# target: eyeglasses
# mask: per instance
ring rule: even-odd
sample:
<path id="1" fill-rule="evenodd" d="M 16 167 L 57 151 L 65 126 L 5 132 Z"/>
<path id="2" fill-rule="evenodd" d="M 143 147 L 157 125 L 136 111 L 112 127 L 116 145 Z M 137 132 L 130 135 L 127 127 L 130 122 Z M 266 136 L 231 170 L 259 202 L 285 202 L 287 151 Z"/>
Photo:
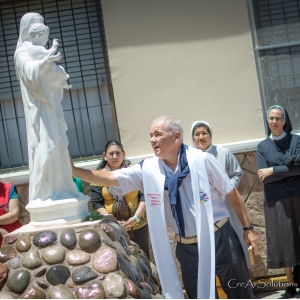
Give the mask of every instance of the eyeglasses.
<path id="1" fill-rule="evenodd" d="M 283 118 L 281 117 L 274 117 L 273 116 L 269 117 L 269 120 L 272 121 L 275 119 L 277 122 L 281 120 Z"/>

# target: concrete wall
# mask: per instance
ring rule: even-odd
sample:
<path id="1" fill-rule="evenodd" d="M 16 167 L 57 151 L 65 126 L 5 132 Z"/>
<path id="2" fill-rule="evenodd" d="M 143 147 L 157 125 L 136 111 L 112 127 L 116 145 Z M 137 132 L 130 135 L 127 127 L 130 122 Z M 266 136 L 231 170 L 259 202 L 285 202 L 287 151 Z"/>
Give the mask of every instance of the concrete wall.
<path id="1" fill-rule="evenodd" d="M 122 141 L 128 156 L 141 155 L 152 152 L 149 142 L 149 127 L 152 120 L 162 114 L 174 115 L 182 121 L 185 133 L 185 142 L 189 143 L 189 134 L 192 120 L 207 120 L 214 129 L 214 143 L 227 143 L 264 137 L 264 132 L 259 92 L 246 5 L 246 1 L 236 0 L 151 0 L 102 0 L 103 13 L 118 121 Z"/>

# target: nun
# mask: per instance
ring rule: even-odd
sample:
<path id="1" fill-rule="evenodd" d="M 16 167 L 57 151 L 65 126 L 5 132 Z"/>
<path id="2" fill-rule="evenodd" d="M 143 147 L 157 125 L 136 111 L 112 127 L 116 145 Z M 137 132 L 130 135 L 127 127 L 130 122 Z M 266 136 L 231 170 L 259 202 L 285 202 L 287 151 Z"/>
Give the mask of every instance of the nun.
<path id="1" fill-rule="evenodd" d="M 272 105 L 267 112 L 268 137 L 257 145 L 257 166 L 259 179 L 264 183 L 264 206 L 266 225 L 267 251 L 267 268 L 273 269 L 284 268 L 285 273 L 289 284 L 282 298 L 292 298 L 296 293 L 296 287 L 295 282 L 299 284 L 295 277 L 293 279 L 292 266 L 298 266 L 300 262 L 300 160 L 300 136 L 291 134 L 292 126 L 290 119 L 286 110 L 277 105 Z"/>
<path id="2" fill-rule="evenodd" d="M 217 160 L 225 171 L 229 177 L 232 184 L 236 187 L 238 186 L 243 175 L 243 172 L 236 158 L 232 152 L 227 148 L 219 146 L 212 145 L 212 129 L 209 123 L 202 121 L 196 121 L 192 123 L 191 132 L 191 147 L 196 148 L 209 153 L 215 156 Z M 242 245 L 248 268 L 251 268 L 248 254 L 248 247 L 243 238 L 244 231 L 242 225 L 239 220 L 232 207 L 224 195 L 223 195 L 226 206 L 230 215 L 229 219 L 231 224 L 238 236 L 241 244 Z"/>

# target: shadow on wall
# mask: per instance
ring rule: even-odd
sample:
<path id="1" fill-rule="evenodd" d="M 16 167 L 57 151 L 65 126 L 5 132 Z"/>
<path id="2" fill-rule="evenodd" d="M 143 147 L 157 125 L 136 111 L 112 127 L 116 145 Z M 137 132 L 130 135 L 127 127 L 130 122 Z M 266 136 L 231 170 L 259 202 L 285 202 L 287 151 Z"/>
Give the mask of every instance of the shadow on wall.
<path id="1" fill-rule="evenodd" d="M 234 0 L 211 0 L 207 1 L 191 0 L 187 1 L 177 0 L 166 0 L 138 1 L 134 0 L 118 1 L 103 0 L 102 4 L 104 23 L 106 32 L 109 37 L 108 43 L 110 48 L 142 45 L 149 44 L 161 44 L 198 40 L 223 38 L 227 36 L 243 34 L 250 31 L 246 3 L 246 1 Z M 114 32 L 118 32 L 121 34 L 111 34 L 110 29 Z"/>

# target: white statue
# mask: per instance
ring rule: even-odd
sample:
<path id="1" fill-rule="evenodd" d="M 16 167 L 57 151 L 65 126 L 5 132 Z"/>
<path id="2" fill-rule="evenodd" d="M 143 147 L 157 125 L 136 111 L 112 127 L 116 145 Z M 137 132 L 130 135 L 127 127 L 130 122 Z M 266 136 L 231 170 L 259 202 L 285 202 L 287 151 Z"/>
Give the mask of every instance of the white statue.
<path id="1" fill-rule="evenodd" d="M 48 40 L 49 28 L 43 24 L 44 20 L 42 16 L 36 13 L 27 13 L 21 18 L 20 25 L 20 33 L 18 42 L 14 57 L 17 77 L 20 83 L 25 115 L 28 145 L 29 167 L 30 171 L 29 194 L 29 202 L 49 200 L 58 200 L 74 198 L 79 199 L 84 196 L 82 193 L 78 192 L 75 183 L 73 182 L 68 150 L 68 139 L 66 133 L 67 127 L 61 102 L 63 97 L 63 88 L 72 88 L 67 82 L 68 76 L 62 67 L 56 65 L 55 62 L 61 60 L 61 53 L 55 54 L 58 44 L 56 39 L 54 39 L 52 48 L 47 51 L 44 47 Z"/>
<path id="2" fill-rule="evenodd" d="M 24 42 L 28 50 L 29 56 L 32 60 L 41 60 L 50 55 L 54 55 L 58 46 L 58 40 L 54 38 L 52 47 L 48 50 L 44 47 L 48 41 L 49 31 L 49 27 L 39 23 L 35 23 L 30 26 L 29 30 L 30 42 Z M 58 66 L 53 62 L 49 64 L 54 68 L 48 68 L 46 76 L 51 86 L 56 89 L 60 89 L 63 94 L 63 88 L 70 89 L 73 85 L 69 85 L 66 81 L 69 77 L 62 66 Z"/>

